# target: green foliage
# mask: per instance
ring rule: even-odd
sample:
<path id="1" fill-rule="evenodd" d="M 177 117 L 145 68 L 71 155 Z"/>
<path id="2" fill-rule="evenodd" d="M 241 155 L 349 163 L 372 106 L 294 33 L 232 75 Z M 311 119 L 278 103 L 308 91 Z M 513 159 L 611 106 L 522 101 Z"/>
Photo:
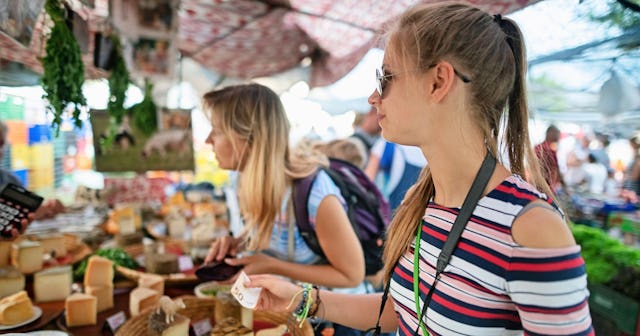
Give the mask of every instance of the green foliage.
<path id="1" fill-rule="evenodd" d="M 157 107 L 153 100 L 152 91 L 153 86 L 148 79 L 145 79 L 145 92 L 143 101 L 131 107 L 130 109 L 133 119 L 134 125 L 146 135 L 148 136 L 157 130 Z"/>
<path id="2" fill-rule="evenodd" d="M 549 111 L 565 111 L 571 108 L 571 103 L 567 100 L 566 89 L 561 84 L 555 81 L 544 73 L 543 75 L 535 77 L 531 76 L 528 86 L 528 98 L 531 105 L 537 108 Z"/>
<path id="3" fill-rule="evenodd" d="M 603 13 L 596 13 L 593 9 L 586 14 L 590 19 L 594 21 L 608 24 L 613 27 L 613 26 L 618 27 L 623 30 L 628 30 L 640 27 L 640 13 L 634 11 L 625 7 L 616 0 L 609 0 L 607 3 L 608 10 Z M 640 0 L 626 0 L 639 6 L 640 6 Z"/>
<path id="4" fill-rule="evenodd" d="M 139 264 L 121 248 L 107 248 L 103 249 L 98 249 L 94 254 L 108 259 L 114 262 L 114 266 L 119 265 L 131 269 L 135 269 L 139 267 Z M 81 280 L 84 276 L 88 262 L 88 257 L 76 265 L 73 273 L 74 279 Z"/>
<path id="5" fill-rule="evenodd" d="M 44 92 L 43 98 L 49 101 L 46 110 L 54 115 L 52 126 L 55 130 L 57 137 L 62 121 L 62 115 L 64 110 L 69 104 L 73 104 L 73 117 L 75 126 L 79 128 L 83 125 L 80 119 L 80 107 L 87 104 L 82 92 L 82 85 L 84 81 L 84 65 L 81 58 L 81 52 L 77 42 L 72 32 L 67 25 L 65 19 L 66 13 L 64 8 L 59 0 L 46 0 L 45 9 L 54 23 L 46 44 L 46 56 L 41 59 L 44 71 L 41 81 Z"/>
<path id="6" fill-rule="evenodd" d="M 640 250 L 635 249 L 625 245 L 613 238 L 608 236 L 603 230 L 582 225 L 572 225 L 572 232 L 577 242 L 582 248 L 582 257 L 584 258 L 589 282 L 594 283 L 606 284 L 616 276 L 618 272 L 626 267 L 640 270 Z"/>
<path id="7" fill-rule="evenodd" d="M 116 35 L 112 35 L 111 38 L 114 45 L 116 55 L 114 65 L 109 78 L 109 84 L 110 96 L 107 107 L 109 115 L 113 117 L 116 123 L 120 124 L 126 111 L 123 105 L 126 97 L 126 92 L 130 82 L 129 73 L 122 55 L 121 47 L 119 39 Z"/>
<path id="8" fill-rule="evenodd" d="M 103 153 L 111 149 L 115 141 L 116 136 L 118 132 L 120 123 L 116 119 L 115 117 L 111 116 L 109 118 L 109 123 L 105 132 L 105 136 L 99 139 L 99 145 Z"/>

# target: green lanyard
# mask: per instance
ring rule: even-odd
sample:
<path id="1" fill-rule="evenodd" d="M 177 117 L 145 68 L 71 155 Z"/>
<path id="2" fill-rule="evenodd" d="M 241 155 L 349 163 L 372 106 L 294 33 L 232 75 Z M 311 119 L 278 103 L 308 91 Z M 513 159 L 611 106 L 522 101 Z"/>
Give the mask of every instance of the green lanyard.
<path id="1" fill-rule="evenodd" d="M 441 274 L 449 262 L 467 223 L 469 220 L 495 168 L 496 161 L 488 151 L 483 162 L 463 203 L 437 259 L 436 270 L 434 280 L 425 298 L 425 304 L 421 311 L 419 301 L 420 297 L 419 292 L 419 258 L 422 226 L 422 222 L 418 225 L 414 253 L 414 262 L 413 283 L 415 297 L 416 311 L 418 318 L 418 328 L 416 328 L 414 335 L 416 335 L 421 327 L 423 331 L 423 335 L 428 336 L 429 334 L 426 329 L 426 325 L 422 321 L 431 300 L 436 285 Z"/>
<path id="2" fill-rule="evenodd" d="M 416 235 L 415 247 L 414 252 L 414 263 L 413 282 L 413 286 L 415 298 L 416 310 L 416 315 L 418 318 L 418 324 L 422 329 L 423 335 L 427 336 L 430 335 L 426 329 L 425 325 L 422 322 L 422 316 L 420 307 L 419 274 L 419 263 L 420 247 L 422 227 L 422 222 L 418 227 Z M 435 286 L 435 279 L 433 285 L 431 286 Z"/>

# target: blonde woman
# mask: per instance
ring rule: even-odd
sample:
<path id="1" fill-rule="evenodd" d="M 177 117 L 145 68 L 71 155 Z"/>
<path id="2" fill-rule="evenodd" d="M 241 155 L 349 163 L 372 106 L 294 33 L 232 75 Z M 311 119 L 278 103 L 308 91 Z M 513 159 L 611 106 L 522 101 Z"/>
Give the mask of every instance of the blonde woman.
<path id="1" fill-rule="evenodd" d="M 404 199 L 391 223 L 385 248 L 385 259 L 390 298 L 383 307 L 380 322 L 383 331 L 396 331 L 400 335 L 593 335 L 593 330 L 587 302 L 588 294 L 584 262 L 563 216 L 551 198 L 549 187 L 542 177 L 529 139 L 525 79 L 526 62 L 523 37 L 515 22 L 497 15 L 491 15 L 467 4 L 437 3 L 417 6 L 406 11 L 389 31 L 383 66 L 377 73 L 378 88 L 368 99 L 376 109 L 384 138 L 395 143 L 420 147 L 429 164 Z M 381 302 L 380 294 L 344 295 L 295 286 L 266 275 L 251 277 L 250 287 L 263 287 L 258 309 L 291 311 L 298 318 L 307 317 L 299 308 L 308 307 L 312 314 L 362 330 L 375 327 Z M 455 242 L 451 258 L 443 263 L 443 271 L 435 277 L 444 243 L 455 235 L 454 224 L 462 209 L 472 209 L 471 216 L 456 223 L 455 228 L 462 227 L 461 236 Z M 480 191 L 479 200 L 463 207 L 472 185 L 486 175 L 486 187 L 474 188 Z M 501 157 L 499 147 L 508 154 L 510 168 L 499 162 L 492 168 L 490 163 Z"/>
<path id="2" fill-rule="evenodd" d="M 203 100 L 204 109 L 209 115 L 213 127 L 206 141 L 212 145 L 220 168 L 239 171 L 238 194 L 240 209 L 245 225 L 243 234 L 239 238 L 225 237 L 213 242 L 205 262 L 224 261 L 232 265 L 241 265 L 246 274 L 275 274 L 295 280 L 333 288 L 351 288 L 357 292 L 365 292 L 363 284 L 365 273 L 364 256 L 358 239 L 346 214 L 346 204 L 338 188 L 324 171 L 320 171 L 312 185 L 307 206 L 310 222 L 315 231 L 327 263 L 318 263 L 322 260 L 306 244 L 297 227 L 291 201 L 293 180 L 310 175 L 321 165 L 328 165 L 328 159 L 318 152 L 303 151 L 295 154 L 289 147 L 289 124 L 280 99 L 271 89 L 258 84 L 248 84 L 228 87 L 205 94 Z M 246 251 L 252 252 L 248 254 L 238 254 Z"/>

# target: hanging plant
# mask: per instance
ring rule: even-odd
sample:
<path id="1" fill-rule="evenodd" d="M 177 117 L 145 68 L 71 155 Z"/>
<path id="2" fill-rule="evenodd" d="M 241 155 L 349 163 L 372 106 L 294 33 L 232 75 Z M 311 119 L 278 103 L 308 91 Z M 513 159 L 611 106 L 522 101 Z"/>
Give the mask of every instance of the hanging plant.
<path id="1" fill-rule="evenodd" d="M 73 104 L 73 118 L 75 126 L 79 128 L 83 125 L 80 117 L 81 107 L 86 105 L 86 100 L 82 92 L 82 85 L 84 81 L 84 65 L 82 61 L 80 49 L 76 40 L 66 21 L 66 9 L 60 0 L 46 0 L 45 7 L 46 12 L 51 18 L 54 24 L 46 43 L 46 56 L 41 59 L 44 71 L 41 81 L 42 87 L 45 92 L 43 98 L 49 102 L 45 109 L 53 114 L 54 118 L 51 124 L 58 136 L 62 120 L 62 115 L 65 109 L 69 104 Z"/>
<path id="2" fill-rule="evenodd" d="M 129 77 L 129 73 L 127 69 L 126 64 L 122 56 L 121 44 L 119 39 L 116 35 L 112 35 L 111 37 L 114 48 L 114 66 L 111 72 L 108 82 L 109 82 L 110 96 L 107 107 L 109 115 L 114 118 L 117 124 L 121 123 L 126 110 L 123 105 L 126 97 L 126 93 L 130 81 Z"/>
<path id="3" fill-rule="evenodd" d="M 100 139 L 99 144 L 104 153 L 112 147 L 126 112 L 127 112 L 123 105 L 126 97 L 126 92 L 128 88 L 130 81 L 129 73 L 124 59 L 122 56 L 122 50 L 119 37 L 116 34 L 109 36 L 113 46 L 112 54 L 113 66 L 108 80 L 110 95 L 107 105 L 107 110 L 109 117 L 109 123 L 104 136 Z"/>
<path id="4" fill-rule="evenodd" d="M 157 107 L 153 100 L 152 91 L 153 86 L 148 79 L 145 79 L 145 92 L 143 101 L 131 107 L 131 112 L 134 124 L 141 132 L 148 136 L 157 130 Z"/>

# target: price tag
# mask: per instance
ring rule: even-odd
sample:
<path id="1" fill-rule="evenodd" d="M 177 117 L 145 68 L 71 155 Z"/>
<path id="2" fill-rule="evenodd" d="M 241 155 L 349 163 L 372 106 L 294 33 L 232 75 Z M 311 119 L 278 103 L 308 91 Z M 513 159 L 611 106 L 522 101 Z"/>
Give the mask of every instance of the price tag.
<path id="1" fill-rule="evenodd" d="M 186 255 L 182 255 L 178 257 L 178 261 L 179 269 L 181 272 L 195 268 L 192 260 L 190 256 Z"/>
<path id="2" fill-rule="evenodd" d="M 198 321 L 192 324 L 192 328 L 195 335 L 196 336 L 208 335 L 211 332 L 212 328 L 209 318 Z"/>
<path id="3" fill-rule="evenodd" d="M 119 311 L 119 312 L 107 318 L 105 322 L 105 326 L 113 333 L 126 322 L 126 317 L 123 311 Z"/>

